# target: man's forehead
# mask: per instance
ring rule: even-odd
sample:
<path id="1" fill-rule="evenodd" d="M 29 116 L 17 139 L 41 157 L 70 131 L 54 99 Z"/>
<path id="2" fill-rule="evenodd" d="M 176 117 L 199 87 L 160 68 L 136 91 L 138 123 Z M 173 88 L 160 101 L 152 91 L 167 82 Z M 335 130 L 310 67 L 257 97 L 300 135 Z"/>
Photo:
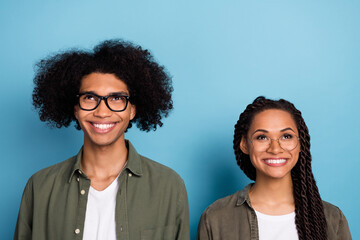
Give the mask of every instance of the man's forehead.
<path id="1" fill-rule="evenodd" d="M 81 81 L 80 90 L 82 92 L 92 92 L 97 94 L 101 94 L 122 93 L 129 94 L 129 91 L 127 86 L 125 82 L 118 78 L 115 74 L 107 73 L 92 73 L 83 77 Z"/>

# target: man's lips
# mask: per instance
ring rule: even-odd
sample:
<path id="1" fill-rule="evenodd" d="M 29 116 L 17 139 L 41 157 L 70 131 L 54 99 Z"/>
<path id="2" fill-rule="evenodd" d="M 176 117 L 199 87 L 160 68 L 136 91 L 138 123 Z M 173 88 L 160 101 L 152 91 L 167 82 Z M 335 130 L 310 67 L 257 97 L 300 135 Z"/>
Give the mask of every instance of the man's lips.
<path id="1" fill-rule="evenodd" d="M 101 133 L 106 133 L 110 131 L 114 128 L 117 123 L 118 122 L 97 123 L 99 122 L 90 122 L 90 124 L 95 131 Z"/>
<path id="2" fill-rule="evenodd" d="M 267 165 L 276 167 L 285 165 L 288 160 L 287 158 L 266 158 L 268 159 L 263 159 L 263 160 Z"/>

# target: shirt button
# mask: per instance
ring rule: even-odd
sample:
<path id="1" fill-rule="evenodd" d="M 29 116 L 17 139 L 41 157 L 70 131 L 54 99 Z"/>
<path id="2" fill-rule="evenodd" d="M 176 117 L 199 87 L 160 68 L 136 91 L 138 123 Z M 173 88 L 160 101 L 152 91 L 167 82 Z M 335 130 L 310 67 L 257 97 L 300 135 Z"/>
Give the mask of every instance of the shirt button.
<path id="1" fill-rule="evenodd" d="M 80 170 L 78 170 L 79 174 L 82 174 L 82 171 Z"/>
<path id="2" fill-rule="evenodd" d="M 79 183 L 80 179 L 79 178 L 76 179 Z"/>
<path id="3" fill-rule="evenodd" d="M 120 228 L 120 231 L 123 231 L 122 225 Z"/>
<path id="4" fill-rule="evenodd" d="M 80 229 L 76 229 L 75 232 L 75 234 L 79 234 L 80 233 Z"/>
<path id="5" fill-rule="evenodd" d="M 82 196 L 83 195 L 85 194 L 85 190 L 81 190 L 80 192 Z"/>
<path id="6" fill-rule="evenodd" d="M 129 173 L 128 176 L 131 177 L 132 175 L 132 173 Z"/>

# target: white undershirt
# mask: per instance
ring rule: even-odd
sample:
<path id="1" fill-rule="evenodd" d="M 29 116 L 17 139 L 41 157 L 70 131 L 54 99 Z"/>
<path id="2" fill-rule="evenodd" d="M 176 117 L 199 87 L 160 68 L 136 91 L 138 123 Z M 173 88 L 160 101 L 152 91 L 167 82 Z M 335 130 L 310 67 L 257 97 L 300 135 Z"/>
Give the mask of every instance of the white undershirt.
<path id="1" fill-rule="evenodd" d="M 262 240 L 298 240 L 298 234 L 296 229 L 295 218 L 295 212 L 289 213 L 291 214 L 272 216 L 274 215 L 267 215 L 259 212 L 255 210 L 257 216 L 259 233 L 259 239 Z"/>
<path id="2" fill-rule="evenodd" d="M 90 186 L 88 197 L 84 227 L 83 240 L 116 240 L 116 226 L 115 219 L 116 197 L 119 188 L 118 179 L 119 175 L 107 188 L 102 191 L 98 191 Z"/>

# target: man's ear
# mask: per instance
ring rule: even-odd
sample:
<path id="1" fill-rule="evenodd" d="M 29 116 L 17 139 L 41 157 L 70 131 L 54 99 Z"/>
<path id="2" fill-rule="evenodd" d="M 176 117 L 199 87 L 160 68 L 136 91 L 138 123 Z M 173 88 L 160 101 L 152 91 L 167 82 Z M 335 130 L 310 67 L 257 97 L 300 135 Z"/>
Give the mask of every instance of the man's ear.
<path id="1" fill-rule="evenodd" d="M 130 112 L 131 110 L 130 115 L 130 120 L 131 120 L 135 117 L 136 113 L 136 106 L 131 104 L 130 105 Z"/>
<path id="2" fill-rule="evenodd" d="M 242 136 L 240 144 L 240 148 L 243 153 L 248 154 L 249 154 L 247 140 L 244 136 Z"/>
<path id="3" fill-rule="evenodd" d="M 78 114 L 79 108 L 76 104 L 74 107 L 74 115 L 77 120 L 78 120 Z"/>

